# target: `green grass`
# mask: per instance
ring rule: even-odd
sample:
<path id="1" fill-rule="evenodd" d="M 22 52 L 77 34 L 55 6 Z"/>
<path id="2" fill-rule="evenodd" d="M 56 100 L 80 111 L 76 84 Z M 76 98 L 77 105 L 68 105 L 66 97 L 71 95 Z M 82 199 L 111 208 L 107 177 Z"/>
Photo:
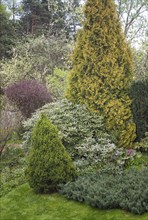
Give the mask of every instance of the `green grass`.
<path id="1" fill-rule="evenodd" d="M 140 215 L 142 216 L 133 215 L 124 211 L 120 210 L 101 210 L 95 209 L 83 204 L 65 199 L 64 197 L 58 194 L 44 195 L 37 195 L 33 193 L 28 184 L 25 184 L 12 191 L 5 196 L 1 198 L 1 208 L 0 219 L 3 220 L 148 220 L 148 214 Z"/>

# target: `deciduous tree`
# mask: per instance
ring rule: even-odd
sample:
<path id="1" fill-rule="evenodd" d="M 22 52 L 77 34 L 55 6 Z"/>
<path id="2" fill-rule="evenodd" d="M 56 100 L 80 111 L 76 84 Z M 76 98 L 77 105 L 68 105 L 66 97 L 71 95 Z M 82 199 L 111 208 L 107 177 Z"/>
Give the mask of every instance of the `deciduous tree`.
<path id="1" fill-rule="evenodd" d="M 50 93 L 47 90 L 45 86 L 39 83 L 35 80 L 22 80 L 20 81 L 8 86 L 6 89 L 5 93 L 9 100 L 14 104 L 15 104 L 25 117 L 30 117 L 33 112 L 45 104 L 52 101 L 52 97 Z"/>
<path id="2" fill-rule="evenodd" d="M 146 0 L 115 0 L 116 3 L 117 1 L 117 6 L 119 17 L 123 25 L 124 34 L 131 42 L 135 40 L 135 39 L 142 38 L 145 36 L 147 30 L 148 30 L 147 26 L 148 26 L 147 16 L 148 10 L 148 1 Z"/>

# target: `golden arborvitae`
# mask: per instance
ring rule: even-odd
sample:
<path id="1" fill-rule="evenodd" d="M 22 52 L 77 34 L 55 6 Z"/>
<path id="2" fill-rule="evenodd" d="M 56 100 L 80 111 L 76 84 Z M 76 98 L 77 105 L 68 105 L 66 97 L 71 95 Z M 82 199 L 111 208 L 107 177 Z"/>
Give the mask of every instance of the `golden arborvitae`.
<path id="1" fill-rule="evenodd" d="M 115 142 L 121 147 L 125 147 L 129 148 L 131 147 L 136 136 L 135 133 L 136 128 L 134 123 L 132 122 L 131 101 L 128 95 L 129 86 L 133 76 L 132 59 L 130 49 L 121 30 L 121 25 L 118 18 L 113 0 L 87 0 L 84 11 L 85 17 L 83 28 L 79 32 L 73 56 L 73 68 L 69 77 L 69 85 L 67 91 L 67 98 L 76 103 L 83 103 L 90 109 L 104 115 L 107 129 L 115 138 Z"/>

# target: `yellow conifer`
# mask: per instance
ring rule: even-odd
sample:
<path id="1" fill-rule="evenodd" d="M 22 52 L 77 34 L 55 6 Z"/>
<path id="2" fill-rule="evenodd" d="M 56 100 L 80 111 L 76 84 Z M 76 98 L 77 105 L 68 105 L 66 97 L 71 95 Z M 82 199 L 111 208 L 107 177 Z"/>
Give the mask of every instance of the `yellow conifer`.
<path id="1" fill-rule="evenodd" d="M 79 31 L 74 52 L 72 57 L 73 65 L 69 78 L 69 85 L 67 91 L 67 98 L 76 103 L 84 104 L 90 109 L 97 112 L 105 117 L 106 127 L 109 132 L 113 135 L 118 146 L 128 148 L 132 147 L 136 134 L 136 127 L 132 120 L 131 103 L 128 93 L 133 74 L 132 58 L 130 48 L 124 36 L 116 11 L 116 7 L 113 0 L 87 0 L 84 10 L 85 20 L 84 18 L 83 28 Z"/>

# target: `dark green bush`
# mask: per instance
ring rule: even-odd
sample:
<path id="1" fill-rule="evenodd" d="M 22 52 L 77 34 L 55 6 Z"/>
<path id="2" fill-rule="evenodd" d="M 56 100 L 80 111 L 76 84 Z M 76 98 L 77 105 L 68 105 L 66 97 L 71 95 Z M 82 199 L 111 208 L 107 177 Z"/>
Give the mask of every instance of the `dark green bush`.
<path id="1" fill-rule="evenodd" d="M 55 126 L 51 123 L 46 115 L 42 115 L 34 128 L 32 133 L 31 144 L 31 149 L 29 154 L 28 165 L 26 171 L 27 178 L 31 187 L 37 192 L 43 193 L 56 191 L 59 183 L 65 183 L 71 180 L 75 177 L 76 173 L 74 166 L 71 159 L 68 155 L 58 135 L 58 131 Z"/>
<path id="2" fill-rule="evenodd" d="M 99 207 L 97 208 L 104 209 L 121 208 L 132 212 L 136 214 L 141 214 L 148 211 L 148 190 L 147 186 L 148 178 L 148 169 L 146 168 L 139 171 L 137 170 L 131 170 L 121 175 L 108 175 L 108 173 L 91 173 L 83 176 L 79 176 L 75 182 L 66 183 L 68 184 L 62 186 L 60 192 L 66 196 L 67 198 L 75 200 L 89 204 L 94 207 Z"/>
<path id="3" fill-rule="evenodd" d="M 148 186 L 147 188 L 148 180 L 148 169 L 146 168 L 142 170 L 131 170 L 125 174 L 123 176 L 119 177 L 118 184 L 117 189 L 118 187 L 118 202 L 120 207 L 126 210 L 128 210 L 136 214 L 141 214 L 148 211 Z"/>
<path id="4" fill-rule="evenodd" d="M 132 85 L 130 90 L 132 101 L 132 108 L 133 112 L 134 120 L 136 124 L 137 130 L 137 138 L 138 142 L 141 138 L 144 138 L 145 134 L 148 130 L 148 77 L 143 80 L 139 81 L 134 81 Z"/>

